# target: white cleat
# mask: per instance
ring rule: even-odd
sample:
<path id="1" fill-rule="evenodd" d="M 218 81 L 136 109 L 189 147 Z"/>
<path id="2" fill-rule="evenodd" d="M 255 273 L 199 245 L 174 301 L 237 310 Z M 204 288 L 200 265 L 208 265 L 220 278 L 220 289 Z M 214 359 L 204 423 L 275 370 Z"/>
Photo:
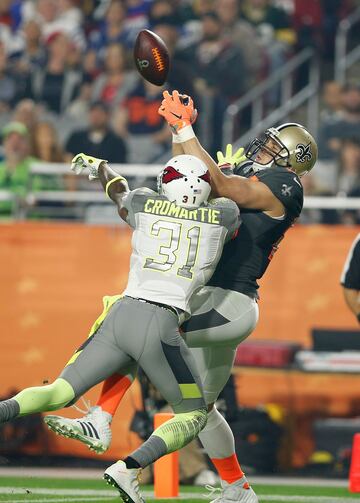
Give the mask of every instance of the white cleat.
<path id="1" fill-rule="evenodd" d="M 107 483 L 118 490 L 120 494 L 120 496 L 124 503 L 145 503 L 145 502 L 140 493 L 139 479 L 141 472 L 141 468 L 128 469 L 123 461 L 118 461 L 106 469 L 103 478 Z"/>
<path id="2" fill-rule="evenodd" d="M 44 417 L 44 420 L 50 430 L 67 438 L 78 440 L 88 446 L 89 449 L 99 454 L 104 453 L 108 448 L 111 442 L 112 435 L 110 425 L 112 417 L 109 413 L 103 411 L 100 406 L 90 407 L 89 411 L 82 419 L 71 419 L 60 416 L 50 415 Z"/>
<path id="3" fill-rule="evenodd" d="M 233 502 L 242 503 L 259 503 L 258 497 L 253 490 L 247 480 L 245 476 L 239 480 L 235 482 L 230 484 L 225 481 L 221 481 L 222 488 L 221 490 L 221 495 L 216 499 L 211 501 L 211 503 L 235 503 Z"/>

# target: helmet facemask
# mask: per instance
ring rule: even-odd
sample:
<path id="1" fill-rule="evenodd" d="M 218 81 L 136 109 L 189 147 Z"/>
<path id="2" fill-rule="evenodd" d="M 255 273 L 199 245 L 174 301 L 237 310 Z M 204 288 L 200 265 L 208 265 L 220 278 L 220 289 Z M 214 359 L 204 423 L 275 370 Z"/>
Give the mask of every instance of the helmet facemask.
<path id="1" fill-rule="evenodd" d="M 257 169 L 264 169 L 270 167 L 274 164 L 281 167 L 291 167 L 289 163 L 290 151 L 278 137 L 278 131 L 274 128 L 270 128 L 259 138 L 255 138 L 248 147 L 245 153 L 246 157 L 256 164 Z"/>

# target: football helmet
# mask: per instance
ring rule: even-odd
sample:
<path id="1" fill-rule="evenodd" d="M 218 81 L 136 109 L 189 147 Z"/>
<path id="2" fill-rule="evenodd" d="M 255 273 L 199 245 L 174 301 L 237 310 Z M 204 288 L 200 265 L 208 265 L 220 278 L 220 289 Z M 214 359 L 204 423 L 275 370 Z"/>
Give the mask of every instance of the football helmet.
<path id="1" fill-rule="evenodd" d="M 312 169 L 317 159 L 318 154 L 318 150 L 316 142 L 313 137 L 302 125 L 294 123 L 286 123 L 274 128 L 267 129 L 262 137 L 254 139 L 250 144 L 245 154 L 247 158 L 254 162 L 255 168 L 262 169 L 275 165 L 293 170 L 297 175 L 301 177 Z"/>
<path id="2" fill-rule="evenodd" d="M 170 200 L 180 206 L 194 208 L 199 206 L 207 200 L 210 194 L 211 189 L 210 182 L 210 175 L 204 162 L 195 156 L 183 154 L 174 157 L 169 160 L 164 169 L 158 176 L 158 193 L 164 195 Z"/>

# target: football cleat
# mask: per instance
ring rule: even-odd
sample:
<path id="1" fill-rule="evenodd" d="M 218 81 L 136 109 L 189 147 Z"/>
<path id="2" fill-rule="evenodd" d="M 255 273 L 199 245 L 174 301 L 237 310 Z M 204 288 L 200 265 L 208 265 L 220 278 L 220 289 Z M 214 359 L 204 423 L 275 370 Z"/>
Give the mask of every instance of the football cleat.
<path id="1" fill-rule="evenodd" d="M 43 417 L 49 429 L 62 436 L 73 439 L 78 440 L 88 446 L 88 448 L 98 454 L 104 453 L 108 448 L 111 442 L 112 435 L 110 425 L 112 417 L 109 413 L 103 411 L 98 405 L 90 408 L 88 413 L 82 419 L 71 419 L 60 416 L 50 415 Z"/>
<path id="2" fill-rule="evenodd" d="M 221 481 L 222 489 L 218 488 L 214 488 L 210 486 L 205 486 L 209 489 L 213 491 L 213 492 L 217 490 L 221 491 L 221 495 L 217 498 L 211 501 L 211 503 L 235 503 L 233 502 L 242 503 L 259 503 L 258 497 L 253 490 L 247 480 L 245 476 L 235 482 L 230 484 L 225 481 Z"/>
<path id="3" fill-rule="evenodd" d="M 140 493 L 139 479 L 141 474 L 141 468 L 128 469 L 123 461 L 118 461 L 105 470 L 103 478 L 107 483 L 118 490 L 124 503 L 145 503 L 145 502 Z"/>

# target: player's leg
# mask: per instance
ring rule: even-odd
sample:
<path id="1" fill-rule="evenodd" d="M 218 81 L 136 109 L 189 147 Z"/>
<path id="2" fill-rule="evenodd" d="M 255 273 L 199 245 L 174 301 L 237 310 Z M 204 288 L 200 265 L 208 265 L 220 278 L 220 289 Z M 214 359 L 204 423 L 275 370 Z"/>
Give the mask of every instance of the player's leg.
<path id="1" fill-rule="evenodd" d="M 179 332 L 177 317 L 169 311 L 149 304 L 143 304 L 140 312 L 136 301 L 132 301 L 133 305 L 133 312 L 129 312 L 129 317 L 132 321 L 132 331 L 138 334 L 141 339 L 141 329 L 144 333 L 144 343 L 138 358 L 131 348 L 125 345 L 124 350 L 135 358 L 151 381 L 172 407 L 175 413 L 174 417 L 155 430 L 148 440 L 126 458 L 108 468 L 105 473 L 105 478 L 123 493 L 131 490 L 131 499 L 136 500 L 136 484 L 133 471 L 147 466 L 166 454 L 182 448 L 197 436 L 206 423 L 207 412 L 201 389 L 201 385 L 194 361 Z"/>
<path id="2" fill-rule="evenodd" d="M 93 386 L 117 371 L 119 367 L 133 364 L 131 358 L 124 354 L 119 355 L 118 348 L 102 334 L 100 338 L 100 331 L 88 338 L 78 351 L 72 356 L 67 365 L 58 378 L 50 385 L 26 388 L 11 399 L 0 402 L 0 422 L 6 422 L 16 417 L 34 413 L 57 410 L 69 404 Z"/>
<path id="3" fill-rule="evenodd" d="M 116 373 L 104 381 L 98 400 L 95 407 L 98 407 L 97 417 L 100 417 L 99 411 L 102 411 L 106 413 L 104 417 L 107 419 L 110 417 L 110 421 L 115 413 L 123 397 L 127 390 L 131 385 L 136 375 L 136 373 L 131 372 L 125 375 Z M 91 336 L 97 330 L 109 312 L 112 305 L 123 295 L 119 295 L 115 296 L 107 296 L 103 297 L 103 311 L 97 319 L 91 329 L 90 334 Z"/>
<path id="4" fill-rule="evenodd" d="M 127 370 L 131 371 L 136 365 L 132 358 L 123 352 L 116 343 L 113 336 L 113 317 L 111 312 L 93 335 L 88 338 L 72 357 L 63 371 L 60 377 L 71 384 L 76 398 L 80 396 L 92 387 L 122 369 L 126 375 Z M 73 420 L 57 416 L 46 416 L 45 421 L 50 429 L 67 437 L 79 440 L 96 450 L 101 451 L 104 440 L 112 434 L 108 422 L 101 423 L 96 430 L 91 422 L 91 417 L 97 413 L 91 410 L 88 418 Z"/>
<path id="5" fill-rule="evenodd" d="M 207 424 L 199 435 L 200 440 L 218 472 L 221 479 L 224 490 L 220 500 L 225 501 L 233 499 L 243 501 L 256 502 L 257 497 L 249 487 L 243 473 L 235 452 L 235 443 L 232 431 L 224 418 L 213 405 L 230 376 L 237 344 L 245 339 L 255 328 L 258 318 L 258 310 L 256 302 L 248 297 L 237 292 L 230 292 L 219 288 L 206 287 L 194 299 L 193 316 L 185 325 L 186 329 L 185 338 L 189 347 L 196 346 L 190 349 L 195 358 L 203 385 L 205 399 L 210 409 Z M 199 344 L 208 347 L 202 348 L 196 348 Z"/>
<path id="6" fill-rule="evenodd" d="M 111 430 L 110 425 L 114 414 L 122 398 L 136 376 L 136 365 L 132 365 L 127 369 L 125 369 L 123 374 L 116 373 L 104 381 L 101 394 L 99 399 L 95 406 L 91 407 L 82 418 L 72 419 L 60 416 L 49 416 L 44 419 L 50 429 L 61 435 L 81 441 L 96 453 L 101 454 L 107 450 L 111 442 Z M 103 297 L 103 310 L 92 326 L 87 340 L 83 345 L 75 354 L 78 354 L 88 343 L 98 331 L 115 303 L 123 297 L 120 295 Z M 83 429 L 82 434 L 79 434 L 79 428 Z"/>
<path id="7" fill-rule="evenodd" d="M 25 389 L 10 399 L 0 402 L 0 423 L 7 422 L 14 418 L 39 412 L 56 410 L 65 406 L 74 399 L 75 393 L 70 383 L 63 379 L 58 378 L 53 384 L 36 387 L 32 387 Z"/>

